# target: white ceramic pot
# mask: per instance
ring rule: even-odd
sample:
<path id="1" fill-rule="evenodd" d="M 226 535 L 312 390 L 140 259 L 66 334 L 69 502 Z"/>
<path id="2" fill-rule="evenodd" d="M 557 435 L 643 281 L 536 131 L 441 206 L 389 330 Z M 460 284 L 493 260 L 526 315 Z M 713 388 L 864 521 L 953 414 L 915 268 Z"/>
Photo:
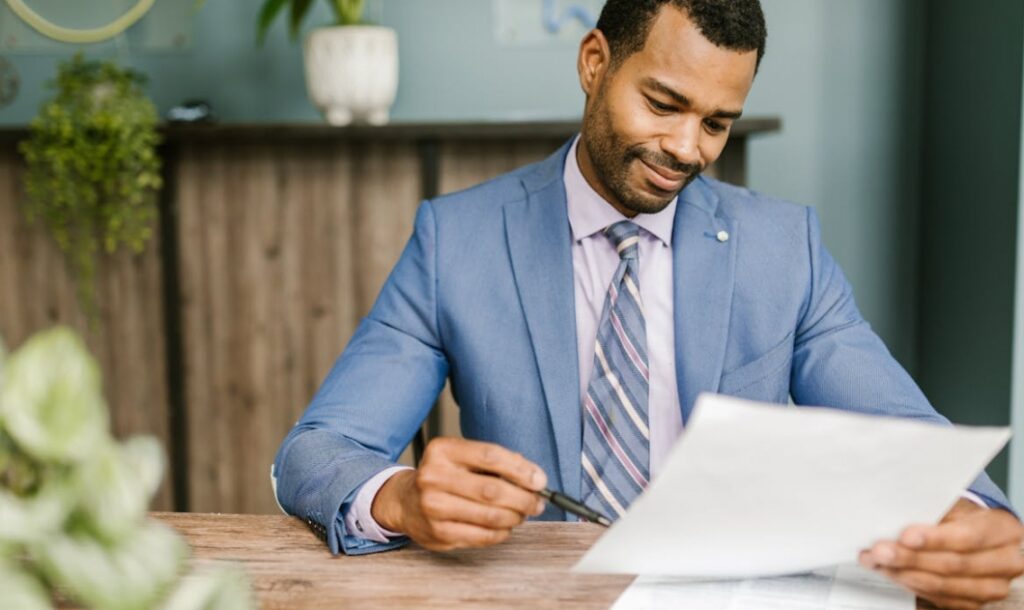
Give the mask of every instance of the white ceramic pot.
<path id="1" fill-rule="evenodd" d="M 388 122 L 390 110 L 397 92 L 398 78 L 398 51 L 397 34 L 393 29 L 379 26 L 336 26 L 314 29 L 305 39 L 304 52 L 307 88 L 311 100 L 323 112 L 328 123 L 332 125 L 345 125 L 356 122 L 380 125 Z"/>

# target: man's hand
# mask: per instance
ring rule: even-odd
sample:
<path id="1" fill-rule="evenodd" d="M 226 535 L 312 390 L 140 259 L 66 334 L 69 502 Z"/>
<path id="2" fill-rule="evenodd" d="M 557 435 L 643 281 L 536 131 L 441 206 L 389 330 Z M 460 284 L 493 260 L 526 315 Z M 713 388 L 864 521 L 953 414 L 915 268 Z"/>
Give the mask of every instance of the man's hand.
<path id="1" fill-rule="evenodd" d="M 545 488 L 547 481 L 544 471 L 521 455 L 494 444 L 451 438 L 438 438 L 427 445 L 419 469 L 402 471 L 391 477 L 378 491 L 371 508 L 372 517 L 386 529 L 403 533 L 425 548 L 444 551 L 458 548 L 491 546 L 508 538 L 512 529 L 529 517 L 543 512 L 545 502 L 533 492 Z"/>
<path id="2" fill-rule="evenodd" d="M 982 508 L 962 498 L 937 526 L 912 526 L 903 531 L 898 541 L 881 541 L 859 555 L 862 566 L 878 570 L 940 608 L 974 610 L 987 602 L 1003 599 L 1009 594 L 1010 581 L 1024 573 L 1024 559 L 1021 555 L 1022 526 L 1012 514 L 1003 510 Z"/>

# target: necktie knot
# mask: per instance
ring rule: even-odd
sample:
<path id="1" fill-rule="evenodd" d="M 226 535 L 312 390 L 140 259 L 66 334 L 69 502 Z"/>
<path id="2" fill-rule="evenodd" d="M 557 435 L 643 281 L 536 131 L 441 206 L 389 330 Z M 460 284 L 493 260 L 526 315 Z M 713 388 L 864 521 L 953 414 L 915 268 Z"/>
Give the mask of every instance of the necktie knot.
<path id="1" fill-rule="evenodd" d="M 639 228 L 636 224 L 624 220 L 613 224 L 607 227 L 604 231 L 611 241 L 617 252 L 622 260 L 633 259 L 638 259 Z"/>

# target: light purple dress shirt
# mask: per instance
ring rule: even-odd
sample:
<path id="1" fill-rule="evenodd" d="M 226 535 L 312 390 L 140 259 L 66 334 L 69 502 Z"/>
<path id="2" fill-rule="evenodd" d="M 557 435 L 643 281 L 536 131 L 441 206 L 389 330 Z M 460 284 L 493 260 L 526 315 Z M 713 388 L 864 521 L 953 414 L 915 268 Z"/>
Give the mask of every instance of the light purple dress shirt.
<path id="1" fill-rule="evenodd" d="M 683 427 L 676 380 L 674 343 L 672 249 L 672 233 L 677 199 L 659 213 L 625 217 L 598 194 L 581 174 L 576 155 L 579 139 L 578 135 L 567 156 L 564 171 L 568 216 L 573 239 L 572 252 L 581 397 L 586 394 L 594 364 L 596 335 L 607 291 L 620 260 L 614 247 L 602 231 L 610 225 L 622 220 L 630 220 L 640 227 L 639 255 L 640 291 L 644 307 L 650 380 L 649 395 L 650 460 L 651 476 L 655 477 Z M 401 534 L 382 529 L 371 517 L 372 502 L 383 483 L 395 473 L 408 467 L 398 466 L 385 470 L 368 480 L 361 488 L 344 518 L 349 533 L 382 543 Z M 964 496 L 985 507 L 979 498 L 968 492 Z"/>

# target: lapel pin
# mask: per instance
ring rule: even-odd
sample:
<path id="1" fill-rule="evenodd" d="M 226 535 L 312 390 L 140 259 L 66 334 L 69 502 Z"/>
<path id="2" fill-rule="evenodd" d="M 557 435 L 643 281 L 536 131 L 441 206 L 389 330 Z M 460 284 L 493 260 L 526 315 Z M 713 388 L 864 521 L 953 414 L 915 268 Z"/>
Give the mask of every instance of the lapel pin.
<path id="1" fill-rule="evenodd" d="M 717 233 L 716 237 L 719 242 L 724 243 L 728 241 L 730 236 L 727 231 L 722 230 Z"/>

